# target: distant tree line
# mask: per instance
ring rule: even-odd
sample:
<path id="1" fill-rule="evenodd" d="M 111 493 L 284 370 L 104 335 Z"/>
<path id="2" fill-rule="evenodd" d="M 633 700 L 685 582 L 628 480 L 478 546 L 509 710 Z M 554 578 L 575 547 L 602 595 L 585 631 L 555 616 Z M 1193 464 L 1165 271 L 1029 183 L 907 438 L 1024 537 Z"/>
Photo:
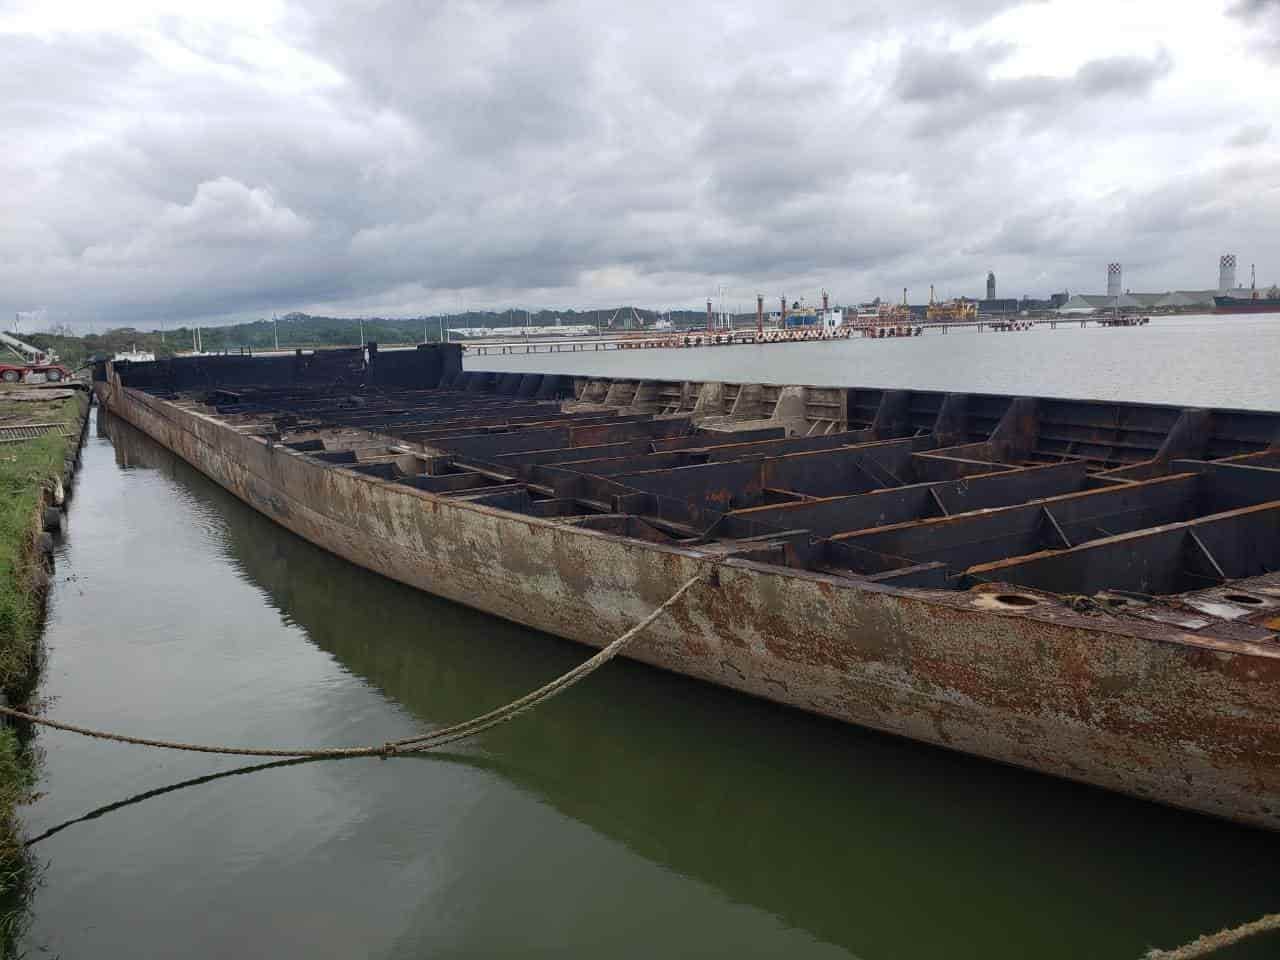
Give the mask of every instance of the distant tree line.
<path id="1" fill-rule="evenodd" d="M 389 345 L 438 341 L 444 328 L 523 326 L 526 322 L 525 310 L 481 311 L 410 318 L 341 318 L 292 313 L 277 318 L 222 326 L 200 326 L 198 339 L 204 352 L 259 352 L 275 349 L 277 337 L 280 349 L 352 346 L 371 341 Z M 23 334 L 23 339 L 42 349 L 56 351 L 65 364 L 79 366 L 98 358 L 134 350 L 153 353 L 160 357 L 193 351 L 196 333 L 191 325 L 144 330 L 133 327 L 114 328 L 104 332 L 76 335 L 63 324 L 52 332 Z M 558 318 L 566 326 L 598 323 L 605 328 L 615 318 L 615 329 L 626 326 L 632 315 L 630 306 L 593 311 L 553 310 L 532 311 L 527 322 L 535 326 L 553 326 Z M 680 327 L 704 325 L 705 314 L 698 311 L 672 311 L 671 320 Z M 636 308 L 635 315 L 647 324 L 659 318 L 658 312 Z"/>

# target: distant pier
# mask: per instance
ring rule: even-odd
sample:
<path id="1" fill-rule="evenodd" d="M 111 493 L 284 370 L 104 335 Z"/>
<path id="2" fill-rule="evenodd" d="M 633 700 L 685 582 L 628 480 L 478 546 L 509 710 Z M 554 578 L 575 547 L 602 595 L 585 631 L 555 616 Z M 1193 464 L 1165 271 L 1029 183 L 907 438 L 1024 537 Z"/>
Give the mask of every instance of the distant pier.
<path id="1" fill-rule="evenodd" d="M 511 338 L 460 342 L 465 354 L 475 356 L 551 353 L 569 353 L 640 349 L 677 349 L 714 346 L 763 345 L 860 339 L 893 339 L 920 336 L 927 332 L 945 334 L 956 328 L 982 332 L 1018 332 L 1041 328 L 1129 327 L 1147 325 L 1149 317 L 1121 316 L 986 319 L 977 321 L 852 324 L 831 329 L 817 326 L 759 330 L 755 329 L 667 331 L 648 334 L 623 333 L 551 338 Z"/>

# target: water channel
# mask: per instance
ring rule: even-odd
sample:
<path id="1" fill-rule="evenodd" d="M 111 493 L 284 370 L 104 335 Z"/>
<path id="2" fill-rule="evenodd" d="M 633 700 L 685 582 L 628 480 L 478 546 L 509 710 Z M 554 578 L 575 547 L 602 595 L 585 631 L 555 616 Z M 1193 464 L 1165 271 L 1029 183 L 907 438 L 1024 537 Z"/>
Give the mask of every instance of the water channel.
<path id="1" fill-rule="evenodd" d="M 898 958 L 1127 958 L 1280 908 L 1273 880 L 1280 838 L 836 724 L 625 662 L 614 663 L 563 698 L 446 755 L 267 765 L 114 745 L 42 730 L 42 796 L 23 813 L 41 871 L 24 944 L 32 955 L 115 957 L 739 956 Z M 584 649 L 416 592 L 343 563 L 279 529 L 127 425 L 99 413 L 56 564 L 43 687 L 51 715 L 88 725 L 199 742 L 264 745 L 369 744 L 469 717 L 542 683 L 588 655 Z M 1275 945 L 1262 939 L 1230 957 L 1273 957 Z"/>

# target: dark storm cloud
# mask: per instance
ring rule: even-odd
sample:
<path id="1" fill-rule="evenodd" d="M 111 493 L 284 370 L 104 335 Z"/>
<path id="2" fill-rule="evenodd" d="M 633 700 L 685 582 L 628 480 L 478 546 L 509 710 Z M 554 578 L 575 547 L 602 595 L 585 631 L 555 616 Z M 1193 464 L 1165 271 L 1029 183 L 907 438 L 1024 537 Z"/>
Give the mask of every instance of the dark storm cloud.
<path id="1" fill-rule="evenodd" d="M 413 312 L 516 303 L 584 306 L 621 301 L 695 304 L 721 282 L 752 296 L 831 288 L 847 300 L 937 282 L 941 292 L 976 293 L 989 266 L 1033 293 L 1068 284 L 1137 244 L 1172 275 L 1220 244 L 1263 235 L 1250 216 L 1268 205 L 1269 130 L 1239 113 L 1225 113 L 1213 128 L 1186 129 L 1185 114 L 1168 104 L 1149 110 L 1180 58 L 1153 38 L 1146 55 L 1096 56 L 1055 76 L 1013 67 L 1016 43 L 980 33 L 1008 2 L 813 3 L 660 3 L 609 10 L 587 2 L 452 3 L 373 0 L 298 5 L 269 28 L 234 20 L 173 18 L 115 33 L 0 33 L 0 55 L 21 69 L 0 75 L 0 115 L 18 148 L 0 156 L 0 310 L 49 309 L 52 318 L 101 324 L 254 315 L 295 308 Z M 1148 149 L 1157 135 L 1191 168 L 1208 144 L 1241 147 L 1223 154 L 1257 161 L 1220 174 L 1151 171 L 1106 148 Z M 1095 104 L 1144 103 L 1142 116 L 1091 108 Z M 1076 181 L 1090 161 L 1095 182 Z"/>

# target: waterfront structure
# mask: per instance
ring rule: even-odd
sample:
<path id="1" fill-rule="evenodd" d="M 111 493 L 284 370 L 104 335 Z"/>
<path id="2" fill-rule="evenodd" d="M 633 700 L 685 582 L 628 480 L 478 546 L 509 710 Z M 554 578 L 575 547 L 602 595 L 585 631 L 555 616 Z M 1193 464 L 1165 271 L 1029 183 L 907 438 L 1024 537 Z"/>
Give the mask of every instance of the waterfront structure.
<path id="1" fill-rule="evenodd" d="M 1060 314 L 1078 314 L 1110 309 L 1129 310 L 1183 310 L 1202 309 L 1209 312 L 1213 307 L 1215 290 L 1181 290 L 1153 293 L 1125 293 L 1117 295 L 1074 294 L 1057 308 Z"/>
<path id="2" fill-rule="evenodd" d="M 1223 254 L 1219 259 L 1218 286 L 1214 289 L 1184 289 L 1147 293 L 1138 293 L 1121 290 L 1122 266 L 1114 262 L 1108 265 L 1106 295 L 1080 294 L 1072 296 L 1056 308 L 1063 314 L 1077 314 L 1109 309 L 1134 310 L 1194 310 L 1215 311 L 1215 302 L 1221 299 L 1217 312 L 1256 312 L 1258 308 L 1254 304 L 1254 310 L 1235 310 L 1235 302 L 1253 298 L 1255 289 L 1238 286 L 1236 274 L 1237 259 L 1235 254 Z"/>

